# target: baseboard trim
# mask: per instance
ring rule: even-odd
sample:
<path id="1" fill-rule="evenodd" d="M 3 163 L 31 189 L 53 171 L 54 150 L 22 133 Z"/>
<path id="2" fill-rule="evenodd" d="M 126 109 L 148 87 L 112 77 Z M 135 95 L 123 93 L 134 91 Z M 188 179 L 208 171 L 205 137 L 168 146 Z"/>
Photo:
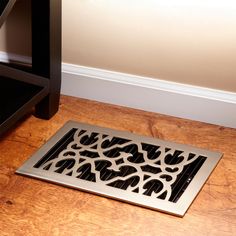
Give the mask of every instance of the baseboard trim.
<path id="1" fill-rule="evenodd" d="M 103 102 L 154 112 L 160 113 L 172 116 L 194 120 L 234 128 L 236 128 L 236 93 L 226 91 L 211 89 L 200 87 L 177 83 L 145 77 L 94 68 L 64 63 L 62 65 L 62 86 L 61 93 L 65 95 L 73 96 Z M 25 63 L 31 63 L 31 58 L 18 55 L 0 52 L 0 61 L 19 61 Z"/>
<path id="2" fill-rule="evenodd" d="M 182 84 L 176 83 L 150 78 L 127 74 L 76 65 L 67 64 L 63 64 L 62 94 L 94 100 L 143 110 L 148 111 L 155 112 L 177 117 L 200 121 L 204 122 L 234 128 L 236 128 L 236 93 Z"/>
<path id="3" fill-rule="evenodd" d="M 30 56 L 26 56 L 12 53 L 8 53 L 6 52 L 0 51 L 0 62 L 6 62 L 4 63 L 13 62 L 20 62 L 24 64 L 32 64 L 32 58 Z"/>

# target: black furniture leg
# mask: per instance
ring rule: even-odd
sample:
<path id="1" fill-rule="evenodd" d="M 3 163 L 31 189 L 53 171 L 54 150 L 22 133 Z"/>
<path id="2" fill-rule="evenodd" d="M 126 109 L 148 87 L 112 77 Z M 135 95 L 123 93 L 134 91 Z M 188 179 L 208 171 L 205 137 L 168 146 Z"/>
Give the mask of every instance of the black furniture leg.
<path id="1" fill-rule="evenodd" d="M 58 110 L 59 106 L 60 91 L 61 83 L 61 0 L 31 0 L 32 4 L 32 69 L 34 74 L 39 75 L 45 77 L 49 79 L 49 95 L 44 98 L 41 102 L 36 105 L 35 115 L 40 118 L 47 119 L 51 118 Z"/>

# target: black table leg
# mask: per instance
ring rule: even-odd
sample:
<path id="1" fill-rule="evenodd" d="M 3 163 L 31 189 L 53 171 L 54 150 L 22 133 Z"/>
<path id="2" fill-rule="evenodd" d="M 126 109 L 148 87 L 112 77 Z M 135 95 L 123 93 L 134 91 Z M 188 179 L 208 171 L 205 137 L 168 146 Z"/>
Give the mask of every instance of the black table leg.
<path id="1" fill-rule="evenodd" d="M 40 118 L 49 119 L 58 111 L 60 94 L 61 82 L 61 0 L 32 0 L 32 67 L 33 73 L 47 78 L 49 79 L 49 94 L 41 102 L 36 105 L 36 115 Z"/>

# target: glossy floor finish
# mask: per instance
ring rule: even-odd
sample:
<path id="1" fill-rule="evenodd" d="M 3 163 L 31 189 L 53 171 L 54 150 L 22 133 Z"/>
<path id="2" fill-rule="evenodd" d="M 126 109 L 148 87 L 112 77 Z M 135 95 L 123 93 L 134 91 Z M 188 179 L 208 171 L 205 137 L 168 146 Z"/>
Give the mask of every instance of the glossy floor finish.
<path id="1" fill-rule="evenodd" d="M 10 131 L 0 139 L 0 227 L 1 235 L 189 235 L 233 235 L 236 231 L 236 130 L 207 124 L 180 119 L 152 113 L 146 112 L 79 99 L 68 97 L 62 97 L 59 112 L 49 121 L 37 119 L 33 116 L 26 117 L 22 120 Z M 183 218 L 180 218 L 144 208 L 101 197 L 91 194 L 14 174 L 15 170 L 19 167 L 68 120 L 74 120 L 80 122 L 129 132 L 190 145 L 224 153 L 223 157 L 195 200 Z"/>

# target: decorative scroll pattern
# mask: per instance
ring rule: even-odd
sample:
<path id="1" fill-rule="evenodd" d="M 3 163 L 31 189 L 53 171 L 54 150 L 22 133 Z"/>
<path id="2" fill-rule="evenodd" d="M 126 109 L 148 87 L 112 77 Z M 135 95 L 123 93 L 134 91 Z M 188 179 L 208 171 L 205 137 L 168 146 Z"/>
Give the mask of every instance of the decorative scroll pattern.
<path id="1" fill-rule="evenodd" d="M 53 171 L 65 175 L 105 185 L 148 196 L 170 201 L 178 201 L 173 196 L 173 192 L 180 191 L 178 183 L 181 181 L 184 172 L 187 177 L 186 173 L 191 165 L 195 166 L 199 158 L 205 158 L 196 154 L 181 150 L 177 150 L 170 147 L 158 146 L 151 144 L 137 142 L 123 138 L 106 135 L 85 130 L 78 130 L 77 129 L 73 135 L 72 141 L 70 140 L 66 147 L 58 154 L 52 158 L 48 158 L 42 162 L 37 168 Z M 192 177 L 185 179 L 185 187 L 190 182 Z"/>

